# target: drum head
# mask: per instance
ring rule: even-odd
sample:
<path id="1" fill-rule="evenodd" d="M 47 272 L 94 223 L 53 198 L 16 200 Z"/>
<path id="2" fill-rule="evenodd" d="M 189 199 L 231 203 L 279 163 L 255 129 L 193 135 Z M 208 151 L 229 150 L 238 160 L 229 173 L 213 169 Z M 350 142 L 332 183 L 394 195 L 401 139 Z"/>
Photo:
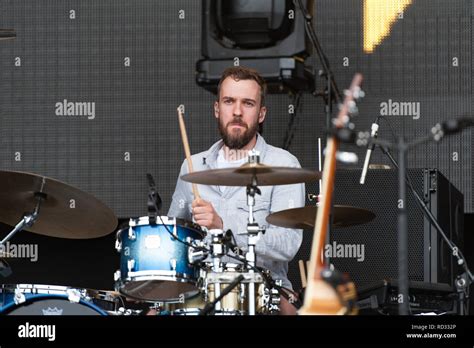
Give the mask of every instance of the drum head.
<path id="1" fill-rule="evenodd" d="M 144 281 L 135 281 L 124 284 L 120 289 L 120 291 L 124 296 L 148 302 L 172 302 L 179 301 L 182 297 L 186 298 L 188 293 L 192 293 L 198 289 L 194 284 L 185 282 L 180 282 L 160 280 L 146 280 Z"/>
<path id="2" fill-rule="evenodd" d="M 106 315 L 106 313 L 98 307 L 92 304 L 85 302 L 74 303 L 69 301 L 65 296 L 57 295 L 50 295 L 46 296 L 35 296 L 31 297 L 24 303 L 16 305 L 13 302 L 3 308 L 1 313 L 5 315 L 30 315 L 34 316 L 53 315 L 83 315 L 87 316 L 94 315 Z"/>

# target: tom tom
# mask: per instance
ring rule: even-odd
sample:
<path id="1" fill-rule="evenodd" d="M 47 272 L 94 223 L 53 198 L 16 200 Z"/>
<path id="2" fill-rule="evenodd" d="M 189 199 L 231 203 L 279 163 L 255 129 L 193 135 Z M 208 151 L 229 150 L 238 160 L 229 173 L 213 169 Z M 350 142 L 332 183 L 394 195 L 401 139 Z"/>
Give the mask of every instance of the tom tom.
<path id="1" fill-rule="evenodd" d="M 116 249 L 120 254 L 120 268 L 115 275 L 115 289 L 127 297 L 150 302 L 160 302 L 175 301 L 186 294 L 196 290 L 196 285 L 199 275 L 199 268 L 188 261 L 188 246 L 180 241 L 191 243 L 195 240 L 204 239 L 204 233 L 198 225 L 188 221 L 163 216 L 158 218 L 155 225 L 150 224 L 148 217 L 142 217 L 130 220 L 128 228 L 122 230 L 117 233 Z"/>

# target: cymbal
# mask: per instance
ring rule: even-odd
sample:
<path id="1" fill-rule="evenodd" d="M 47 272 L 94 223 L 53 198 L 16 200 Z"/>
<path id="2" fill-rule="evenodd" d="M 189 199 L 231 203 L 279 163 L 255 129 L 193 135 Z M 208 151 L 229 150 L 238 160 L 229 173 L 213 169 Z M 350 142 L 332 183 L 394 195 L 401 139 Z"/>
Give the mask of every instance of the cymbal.
<path id="1" fill-rule="evenodd" d="M 0 41 L 15 39 L 16 37 L 16 33 L 14 29 L 0 29 Z"/>
<path id="2" fill-rule="evenodd" d="M 182 180 L 197 184 L 227 186 L 246 186 L 252 183 L 253 176 L 256 176 L 257 182 L 257 186 L 266 186 L 281 185 L 301 183 L 310 183 L 315 182 L 321 178 L 321 172 L 301 168 L 289 167 L 275 167 L 269 166 L 259 163 L 247 163 L 239 167 L 233 168 L 217 169 L 195 172 L 181 176 Z"/>
<path id="3" fill-rule="evenodd" d="M 40 191 L 43 184 L 43 192 L 47 197 L 41 204 L 38 217 L 33 226 L 24 229 L 41 235 L 72 239 L 86 239 L 104 236 L 114 231 L 117 225 L 117 218 L 113 211 L 95 197 L 76 188 L 54 179 L 30 173 L 10 171 L 0 171 L 0 221 L 10 225 L 15 226 L 22 218 L 25 213 L 30 213 L 34 211 L 37 201 L 34 193 Z"/>
<path id="4" fill-rule="evenodd" d="M 301 229 L 314 228 L 316 218 L 317 208 L 316 206 L 306 206 L 304 207 L 285 210 L 273 213 L 267 216 L 266 221 L 271 224 L 276 226 L 288 228 Z M 349 206 L 335 205 L 333 212 L 333 227 L 347 227 L 367 223 L 374 219 L 376 215 L 372 212 L 368 210 Z"/>

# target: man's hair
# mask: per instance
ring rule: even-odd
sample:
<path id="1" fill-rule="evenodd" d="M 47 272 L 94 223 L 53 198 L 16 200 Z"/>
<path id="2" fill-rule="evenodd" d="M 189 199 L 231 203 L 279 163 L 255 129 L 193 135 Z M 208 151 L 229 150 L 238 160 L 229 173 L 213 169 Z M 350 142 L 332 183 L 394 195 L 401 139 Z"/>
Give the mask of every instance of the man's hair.
<path id="1" fill-rule="evenodd" d="M 230 76 L 236 81 L 243 80 L 254 80 L 260 86 L 260 90 L 261 100 L 260 107 L 264 106 L 266 92 L 267 88 L 266 84 L 264 80 L 259 73 L 255 70 L 250 68 L 240 66 L 230 67 L 224 70 L 221 76 L 217 89 L 217 101 L 220 97 L 220 91 L 222 83 L 226 78 Z"/>

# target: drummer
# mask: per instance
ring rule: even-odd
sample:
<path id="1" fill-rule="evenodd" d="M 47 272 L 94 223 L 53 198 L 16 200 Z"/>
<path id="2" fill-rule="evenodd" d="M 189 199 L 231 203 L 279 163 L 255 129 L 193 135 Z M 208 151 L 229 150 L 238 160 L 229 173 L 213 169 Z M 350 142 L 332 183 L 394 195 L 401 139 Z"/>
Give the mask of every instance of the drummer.
<path id="1" fill-rule="evenodd" d="M 255 150 L 259 153 L 261 163 L 271 166 L 290 167 L 300 167 L 297 158 L 287 151 L 268 144 L 258 131 L 265 121 L 267 110 L 265 103 L 266 83 L 256 70 L 243 67 L 230 67 L 223 72 L 218 87 L 217 99 L 214 103 L 214 113 L 221 138 L 207 150 L 192 156 L 194 171 L 238 167 L 248 162 L 248 151 Z M 236 243 L 243 252 L 247 252 L 247 236 L 238 234 L 247 231 L 248 213 L 246 187 L 197 185 L 201 198 L 194 199 L 192 185 L 178 178 L 168 216 L 191 220 L 208 229 L 232 230 Z M 256 222 L 261 226 L 267 225 L 266 231 L 256 243 L 257 265 L 271 271 L 273 279 L 281 279 L 283 286 L 291 289 L 292 285 L 287 276 L 288 262 L 292 260 L 302 244 L 302 230 L 290 229 L 268 225 L 265 219 L 269 214 L 277 211 L 304 206 L 305 184 L 293 184 L 276 186 L 260 186 L 261 194 L 255 196 L 254 214 Z M 282 313 L 291 314 L 296 313 L 294 307 L 283 301 L 281 306 Z M 188 173 L 187 164 L 184 160 L 178 177 Z"/>

